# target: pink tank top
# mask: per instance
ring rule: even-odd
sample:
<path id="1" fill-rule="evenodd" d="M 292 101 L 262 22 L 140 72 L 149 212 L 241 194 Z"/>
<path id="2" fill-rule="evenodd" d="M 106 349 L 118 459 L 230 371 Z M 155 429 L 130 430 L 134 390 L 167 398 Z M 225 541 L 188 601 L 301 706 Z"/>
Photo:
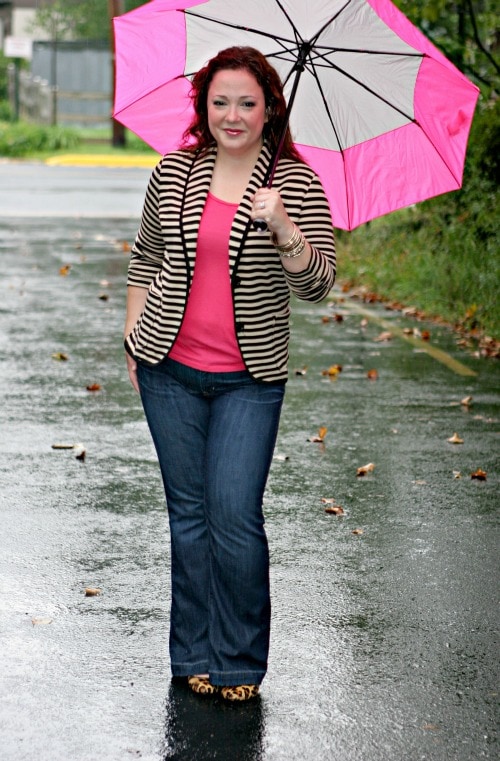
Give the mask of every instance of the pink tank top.
<path id="1" fill-rule="evenodd" d="M 234 324 L 234 314 L 229 269 L 229 237 L 233 220 L 238 204 L 227 203 L 209 193 L 200 223 L 193 280 L 181 329 L 169 354 L 172 359 L 199 370 L 210 372 L 230 372 L 244 370 L 245 366 L 237 342 Z"/>

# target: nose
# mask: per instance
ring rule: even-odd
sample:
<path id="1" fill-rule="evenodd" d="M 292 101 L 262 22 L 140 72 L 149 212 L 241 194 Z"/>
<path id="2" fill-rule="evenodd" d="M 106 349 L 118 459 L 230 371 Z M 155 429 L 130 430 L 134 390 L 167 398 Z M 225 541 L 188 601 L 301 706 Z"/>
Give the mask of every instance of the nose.
<path id="1" fill-rule="evenodd" d="M 238 107 L 235 105 L 230 105 L 226 114 L 226 119 L 231 122 L 235 122 L 239 120 L 239 116 Z"/>

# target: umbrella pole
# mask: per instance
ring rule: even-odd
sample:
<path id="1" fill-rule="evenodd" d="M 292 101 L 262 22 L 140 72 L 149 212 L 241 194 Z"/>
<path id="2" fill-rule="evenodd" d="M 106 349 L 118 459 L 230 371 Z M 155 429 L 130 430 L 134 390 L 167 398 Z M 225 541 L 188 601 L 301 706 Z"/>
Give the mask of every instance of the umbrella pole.
<path id="1" fill-rule="evenodd" d="M 269 188 L 271 187 L 284 143 L 291 113 L 301 75 L 304 70 L 306 58 L 312 48 L 309 42 L 303 42 L 299 50 L 299 56 L 291 72 L 295 72 L 295 76 L 285 114 L 280 138 L 272 156 L 264 178 L 263 185 Z M 260 232 L 264 232 L 268 229 L 265 220 L 261 219 L 255 219 L 253 223 L 254 228 Z"/>

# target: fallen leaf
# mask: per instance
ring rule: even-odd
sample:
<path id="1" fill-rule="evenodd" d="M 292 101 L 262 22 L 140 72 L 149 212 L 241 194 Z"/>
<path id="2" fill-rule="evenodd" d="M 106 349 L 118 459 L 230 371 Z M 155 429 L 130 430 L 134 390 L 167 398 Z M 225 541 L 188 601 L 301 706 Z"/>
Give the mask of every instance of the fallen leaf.
<path id="1" fill-rule="evenodd" d="M 343 315 L 339 313 L 335 313 L 333 317 L 333 320 L 338 323 L 342 322 L 344 321 L 344 317 Z"/>
<path id="2" fill-rule="evenodd" d="M 462 405 L 465 407 L 470 407 L 472 404 L 473 398 L 472 396 L 468 396 L 464 398 L 463 398 L 460 403 Z"/>
<path id="3" fill-rule="evenodd" d="M 68 275 L 70 271 L 71 267 L 71 265 L 64 265 L 60 267 L 59 272 L 60 276 L 62 276 L 64 277 Z"/>
<path id="4" fill-rule="evenodd" d="M 327 370 L 323 370 L 322 373 L 323 376 L 335 377 L 343 370 L 342 365 L 337 364 L 330 366 Z"/>
<path id="5" fill-rule="evenodd" d="M 455 432 L 452 437 L 451 437 L 446 440 L 450 443 L 455 444 L 463 444 L 464 440 Z"/>
<path id="6" fill-rule="evenodd" d="M 92 392 L 96 392 L 101 390 L 101 388 L 100 384 L 96 383 L 89 385 L 86 388 L 87 391 Z"/>
<path id="7" fill-rule="evenodd" d="M 124 240 L 123 242 L 122 240 L 122 251 L 125 253 L 127 253 L 131 251 L 131 247 L 129 243 L 128 242 Z"/>
<path id="8" fill-rule="evenodd" d="M 321 318 L 322 323 L 324 323 L 325 324 L 330 322 L 330 317 L 325 315 Z"/>
<path id="9" fill-rule="evenodd" d="M 54 449 L 59 450 L 64 450 L 73 449 L 75 445 L 74 444 L 60 443 L 55 443 L 51 445 L 53 450 Z"/>
<path id="10" fill-rule="evenodd" d="M 358 528 L 359 529 L 355 529 L 350 532 L 354 535 L 361 535 L 365 532 L 363 530 Z"/>
<path id="11" fill-rule="evenodd" d="M 98 297 L 100 301 L 101 300 L 104 301 L 108 301 L 109 299 L 109 295 L 105 293 L 100 293 Z"/>
<path id="12" fill-rule="evenodd" d="M 391 332 L 387 331 L 383 331 L 380 335 L 373 340 L 376 342 L 383 342 L 390 341 L 393 337 Z"/>
<path id="13" fill-rule="evenodd" d="M 323 442 L 328 430 L 327 427 L 320 427 L 318 431 L 318 435 L 312 437 L 307 440 L 310 442 L 317 443 L 321 443 Z"/>
<path id="14" fill-rule="evenodd" d="M 62 352 L 56 352 L 51 355 L 52 359 L 56 360 L 57 361 L 67 361 L 69 358 L 67 354 Z"/>
<path id="15" fill-rule="evenodd" d="M 308 367 L 306 366 L 301 367 L 303 368 L 297 369 L 295 371 L 295 375 L 300 376 L 305 376 L 307 372 Z"/>
<path id="16" fill-rule="evenodd" d="M 42 616 L 40 617 L 36 617 L 32 618 L 31 623 L 32 621 L 33 626 L 40 625 L 48 625 L 52 623 L 53 619 L 47 616 Z"/>
<path id="17" fill-rule="evenodd" d="M 357 477 L 363 477 L 368 473 L 373 472 L 375 465 L 372 463 L 368 463 L 367 465 L 359 467 L 357 470 Z"/>
<path id="18" fill-rule="evenodd" d="M 367 327 L 368 323 L 368 320 L 365 318 L 363 318 L 360 323 L 360 327 L 363 328 Z"/>
<path id="19" fill-rule="evenodd" d="M 487 472 L 481 469 L 477 469 L 476 471 L 471 474 L 471 479 L 486 481 L 487 479 Z"/>
<path id="20" fill-rule="evenodd" d="M 95 596 L 99 596 L 101 593 L 101 588 L 87 587 L 85 590 L 85 596 L 90 597 Z"/>
<path id="21" fill-rule="evenodd" d="M 330 506 L 325 508 L 325 513 L 337 515 L 343 515 L 345 511 L 344 510 L 340 505 L 332 505 Z"/>
<path id="22" fill-rule="evenodd" d="M 424 330 L 421 332 L 421 336 L 422 340 L 427 341 L 429 341 L 431 336 L 430 331 L 426 330 Z"/>
<path id="23" fill-rule="evenodd" d="M 378 377 L 378 372 L 375 368 L 371 369 L 367 372 L 367 378 L 370 380 L 377 380 L 379 376 Z"/>
<path id="24" fill-rule="evenodd" d="M 462 477 L 461 472 L 454 469 L 453 474 L 454 479 L 461 479 Z"/>
<path id="25" fill-rule="evenodd" d="M 80 461 L 84 462 L 86 457 L 86 450 L 84 449 L 80 449 L 75 456 L 76 459 Z"/>

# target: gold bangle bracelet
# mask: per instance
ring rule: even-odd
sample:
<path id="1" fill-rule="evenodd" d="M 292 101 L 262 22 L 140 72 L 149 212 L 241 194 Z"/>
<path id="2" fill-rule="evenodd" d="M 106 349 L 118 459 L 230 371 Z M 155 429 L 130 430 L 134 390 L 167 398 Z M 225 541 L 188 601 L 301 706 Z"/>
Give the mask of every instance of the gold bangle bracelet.
<path id="1" fill-rule="evenodd" d="M 300 239 L 296 246 L 292 249 L 286 252 L 282 251 L 278 251 L 280 257 L 285 258 L 295 258 L 301 255 L 305 249 L 306 243 L 305 237 L 302 234 Z"/>
<path id="2" fill-rule="evenodd" d="M 294 249 L 297 245 L 303 236 L 299 229 L 294 225 L 293 233 L 289 240 L 284 244 L 279 244 L 275 233 L 272 234 L 271 239 L 272 243 L 279 252 L 283 251 L 286 252 Z"/>

